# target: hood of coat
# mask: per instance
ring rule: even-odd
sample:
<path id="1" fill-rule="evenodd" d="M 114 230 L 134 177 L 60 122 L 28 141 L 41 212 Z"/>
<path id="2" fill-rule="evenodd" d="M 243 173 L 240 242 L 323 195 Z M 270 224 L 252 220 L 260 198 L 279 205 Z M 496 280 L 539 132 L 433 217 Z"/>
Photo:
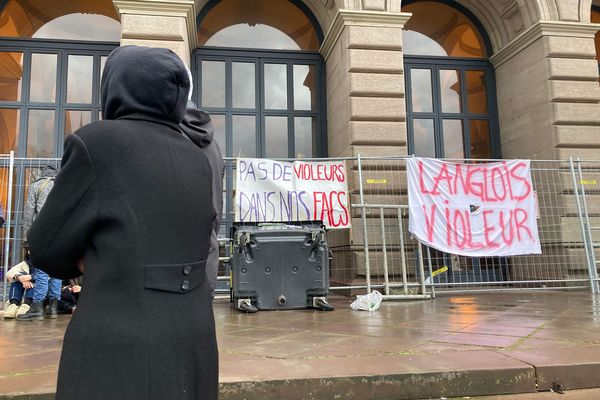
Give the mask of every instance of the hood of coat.
<path id="1" fill-rule="evenodd" d="M 196 108 L 195 104 L 189 100 L 186 112 L 184 117 L 180 124 L 180 127 L 185 134 L 199 147 L 204 148 L 213 142 L 214 136 L 214 127 L 209 114 Z"/>
<path id="2" fill-rule="evenodd" d="M 152 48 L 137 46 L 123 46 L 114 50 L 107 58 L 101 81 L 101 104 L 104 120 L 113 120 L 122 118 L 147 119 L 159 122 L 169 122 L 177 124 L 181 121 L 185 113 L 190 83 L 184 64 L 178 56 L 170 50 L 162 48 Z"/>
<path id="3" fill-rule="evenodd" d="M 56 176 L 58 172 L 56 168 L 54 166 L 48 165 L 43 167 L 39 170 L 34 172 L 34 181 L 40 180 L 48 178 L 52 178 Z"/>

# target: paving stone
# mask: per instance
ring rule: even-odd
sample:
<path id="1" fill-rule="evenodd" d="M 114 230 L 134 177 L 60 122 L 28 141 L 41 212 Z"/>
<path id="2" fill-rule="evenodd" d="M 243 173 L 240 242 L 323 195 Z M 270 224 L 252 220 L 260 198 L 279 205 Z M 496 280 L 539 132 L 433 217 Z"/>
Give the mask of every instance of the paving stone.
<path id="1" fill-rule="evenodd" d="M 562 384 L 565 389 L 575 389 L 600 387 L 600 345 L 560 347 L 549 349 L 536 348 L 528 350 L 506 351 L 503 353 L 517 360 L 522 361 L 535 367 L 538 381 L 538 390 L 551 390 L 554 382 Z"/>
<path id="2" fill-rule="evenodd" d="M 553 381 L 560 381 L 568 388 L 600 386 L 600 343 L 600 312 L 588 292 L 530 292 L 443 296 L 431 301 L 384 302 L 376 313 L 353 311 L 349 308 L 350 299 L 341 297 L 330 299 L 336 310 L 328 313 L 311 310 L 275 311 L 244 314 L 234 310 L 226 299 L 215 300 L 214 308 L 220 354 L 221 399 L 329 399 L 334 398 L 370 400 L 486 395 L 536 391 L 536 374 L 541 389 L 548 389 Z M 0 321 L 0 399 L 45 400 L 53 397 L 62 338 L 71 317 L 61 315 L 57 320 L 29 323 Z"/>

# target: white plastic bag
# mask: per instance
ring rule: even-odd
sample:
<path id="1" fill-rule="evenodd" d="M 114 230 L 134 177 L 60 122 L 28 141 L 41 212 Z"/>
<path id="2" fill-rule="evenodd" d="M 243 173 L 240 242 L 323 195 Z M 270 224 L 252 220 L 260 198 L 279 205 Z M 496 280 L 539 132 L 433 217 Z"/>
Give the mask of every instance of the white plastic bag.
<path id="1" fill-rule="evenodd" d="M 380 307 L 383 297 L 381 293 L 375 290 L 370 293 L 365 295 L 357 295 L 357 299 L 349 306 L 354 310 L 376 311 Z"/>

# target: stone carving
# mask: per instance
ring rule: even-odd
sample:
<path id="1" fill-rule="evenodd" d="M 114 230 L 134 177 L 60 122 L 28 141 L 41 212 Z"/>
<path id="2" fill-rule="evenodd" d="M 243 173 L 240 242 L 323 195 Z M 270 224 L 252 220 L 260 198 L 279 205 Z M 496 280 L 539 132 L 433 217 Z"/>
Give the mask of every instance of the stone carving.
<path id="1" fill-rule="evenodd" d="M 514 32 L 521 32 L 524 28 L 524 24 L 522 16 L 518 5 L 516 1 L 512 0 L 506 2 L 501 14 L 503 18 L 509 21 Z"/>

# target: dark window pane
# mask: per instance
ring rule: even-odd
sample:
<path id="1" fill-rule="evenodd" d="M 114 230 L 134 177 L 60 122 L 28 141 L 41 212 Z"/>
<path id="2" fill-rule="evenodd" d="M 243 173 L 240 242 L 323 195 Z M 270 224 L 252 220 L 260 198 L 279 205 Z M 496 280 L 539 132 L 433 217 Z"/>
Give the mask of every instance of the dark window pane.
<path id="1" fill-rule="evenodd" d="M 462 112 L 461 103 L 460 71 L 456 70 L 439 70 L 442 112 L 447 113 L 458 113 Z"/>
<path id="2" fill-rule="evenodd" d="M 448 5 L 432 1 L 419 1 L 401 8 L 403 12 L 409 12 L 413 14 L 406 24 L 403 34 L 403 50 L 406 55 L 448 56 L 457 57 L 486 58 L 486 53 L 484 43 L 478 29 L 471 20 L 455 8 Z"/>
<path id="3" fill-rule="evenodd" d="M 427 69 L 411 69 L 410 73 L 412 108 L 412 112 L 433 112 L 432 88 L 431 75 L 431 70 Z"/>
<path id="4" fill-rule="evenodd" d="M 265 104 L 265 109 L 287 109 L 287 81 L 286 64 L 264 64 L 264 82 Z"/>
<path id="5" fill-rule="evenodd" d="M 443 122 L 444 158 L 464 158 L 463 131 L 463 125 L 462 120 L 445 119 Z"/>
<path id="6" fill-rule="evenodd" d="M 19 118 L 20 112 L 16 109 L 0 109 L 0 154 L 7 154 L 12 150 L 16 152 L 17 150 L 19 132 L 18 128 L 19 124 Z"/>
<path id="7" fill-rule="evenodd" d="M 47 23 L 38 30 L 32 37 L 35 38 L 42 38 L 72 40 L 104 41 L 113 42 L 119 42 L 121 38 L 121 27 L 119 22 L 112 18 L 107 17 L 103 15 L 90 15 L 79 13 L 75 13 L 61 16 Z"/>
<path id="8" fill-rule="evenodd" d="M 119 17 L 111 0 L 87 0 L 71 1 L 67 0 L 55 1 L 36 0 L 34 1 L 8 0 L 7 4 L 0 10 L 0 21 L 7 22 L 0 24 L 0 37 L 26 37 L 71 40 L 85 40 L 119 42 L 121 35 Z"/>
<path id="9" fill-rule="evenodd" d="M 203 46 L 212 46 L 296 50 L 319 50 L 320 44 L 312 24 L 304 13 L 290 1 L 274 0 L 223 0 L 216 3 L 203 19 L 198 29 L 198 45 Z"/>
<path id="10" fill-rule="evenodd" d="M 89 124 L 91 121 L 91 111 L 73 110 L 65 110 L 64 137 L 74 132 L 83 126 Z"/>
<path id="11" fill-rule="evenodd" d="M 489 135 L 489 124 L 488 120 L 470 120 L 470 129 L 471 145 L 470 143 L 471 153 L 470 157 L 474 159 L 484 159 L 491 158 L 491 153 Z"/>
<path id="12" fill-rule="evenodd" d="M 220 61 L 202 61 L 202 83 L 201 104 L 205 107 L 225 107 L 225 63 Z"/>
<path id="13" fill-rule="evenodd" d="M 413 126 L 414 150 L 414 155 L 424 157 L 435 157 L 434 121 L 433 119 L 413 119 Z"/>
<path id="14" fill-rule="evenodd" d="M 0 101 L 20 101 L 21 97 L 21 89 L 23 69 L 22 63 L 23 57 L 23 53 L 11 52 L 0 52 Z"/>
<path id="15" fill-rule="evenodd" d="M 288 140 L 287 117 L 266 116 L 265 119 L 265 157 L 270 158 L 283 158 L 288 157 Z"/>
<path id="16" fill-rule="evenodd" d="M 317 86 L 316 67 L 313 65 L 293 65 L 294 83 L 294 110 L 315 110 L 316 106 L 316 84 Z"/>
<path id="17" fill-rule="evenodd" d="M 30 110 L 28 118 L 27 143 L 27 157 L 41 157 L 45 158 L 54 156 L 54 126 L 55 114 L 54 110 Z"/>
<path id="18" fill-rule="evenodd" d="M 99 74 L 100 81 L 101 83 L 107 56 L 103 56 L 101 57 L 100 58 L 100 76 Z M 99 85 L 98 96 L 100 100 L 101 98 L 101 85 Z"/>
<path id="19" fill-rule="evenodd" d="M 35 102 L 56 102 L 57 63 L 57 54 L 32 54 L 31 61 L 31 76 L 30 101 Z"/>
<path id="20" fill-rule="evenodd" d="M 214 137 L 221 151 L 222 155 L 226 156 L 226 122 L 225 115 L 212 114 L 211 119 L 213 123 L 214 129 Z"/>
<path id="21" fill-rule="evenodd" d="M 107 56 L 102 56 L 100 59 L 100 79 L 102 79 L 102 77 L 104 69 L 106 62 Z"/>
<path id="22" fill-rule="evenodd" d="M 92 99 L 93 60 L 93 56 L 68 55 L 68 69 L 67 74 L 68 78 L 67 83 L 67 103 L 91 103 Z"/>
<path id="23" fill-rule="evenodd" d="M 232 118 L 233 147 L 232 156 L 235 157 L 256 157 L 256 122 L 254 116 L 234 115 Z"/>
<path id="24" fill-rule="evenodd" d="M 242 63 L 234 62 L 232 65 L 232 86 L 233 108 L 255 108 L 255 63 Z"/>
<path id="25" fill-rule="evenodd" d="M 473 71 L 466 71 L 467 101 L 469 113 L 480 114 L 484 114 L 488 112 L 485 72 L 483 71 L 471 70 Z"/>
<path id="26" fill-rule="evenodd" d="M 294 120 L 295 153 L 295 157 L 300 158 L 310 158 L 315 156 L 318 154 L 316 150 L 317 141 L 316 118 L 310 117 L 295 117 Z"/>

